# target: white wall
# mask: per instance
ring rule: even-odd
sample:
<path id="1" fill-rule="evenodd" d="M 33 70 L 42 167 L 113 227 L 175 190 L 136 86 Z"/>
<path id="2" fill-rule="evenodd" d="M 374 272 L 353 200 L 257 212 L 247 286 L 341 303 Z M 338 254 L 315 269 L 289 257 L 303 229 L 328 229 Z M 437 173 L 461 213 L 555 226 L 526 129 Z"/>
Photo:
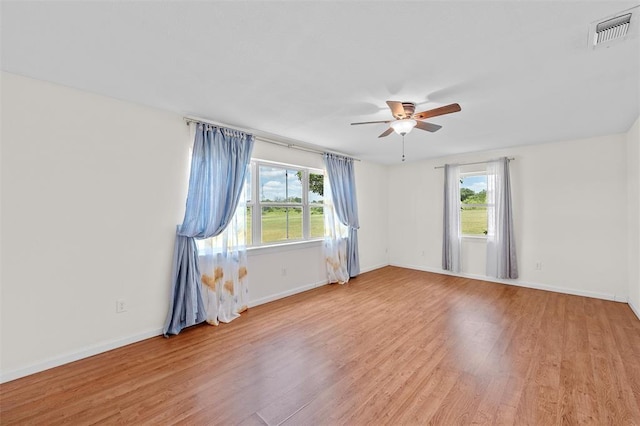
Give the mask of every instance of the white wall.
<path id="1" fill-rule="evenodd" d="M 627 177 L 625 134 L 515 148 L 506 150 L 455 156 L 394 166 L 389 169 L 389 224 L 390 264 L 433 271 L 441 271 L 442 211 L 443 171 L 433 167 L 441 164 L 480 161 L 501 156 L 516 157 L 511 166 L 516 240 L 520 274 L 516 284 L 623 301 L 627 301 Z M 484 241 L 465 239 L 463 246 L 463 272 L 470 276 L 484 277 Z M 536 261 L 542 262 L 542 270 L 535 270 Z"/>
<path id="2" fill-rule="evenodd" d="M 188 128 L 177 115 L 10 74 L 2 73 L 2 323 L 2 380 L 35 371 L 159 333 L 167 313 L 172 249 L 176 225 L 183 215 L 188 154 Z M 127 300 L 128 312 L 116 314 L 116 299 Z"/>
<path id="3" fill-rule="evenodd" d="M 183 218 L 188 178 L 189 133 L 182 116 L 7 73 L 2 73 L 2 115 L 1 324 L 0 363 L 2 382 L 161 333 L 167 311 L 175 227 Z M 321 244 L 317 241 L 276 249 L 260 249 L 249 251 L 251 306 L 327 283 Z M 360 221 L 361 270 L 365 271 L 386 265 L 386 167 L 362 162 L 356 168 Z M 259 142 L 255 146 L 253 157 L 323 169 L 322 156 Z M 115 304 L 119 298 L 127 300 L 128 312 L 116 314 Z"/>
<path id="4" fill-rule="evenodd" d="M 249 250 L 248 259 L 251 270 L 250 298 L 252 306 L 318 286 L 326 284 L 326 274 L 321 242 L 311 242 L 276 248 L 258 248 Z M 387 265 L 387 238 L 386 225 L 387 221 L 386 192 L 387 167 L 365 162 L 355 162 L 357 196 L 360 222 L 359 241 L 360 263 L 362 272 L 369 271 Z M 320 169 L 324 168 L 321 155 L 279 146 L 257 141 L 254 148 L 253 157 L 259 159 L 279 162 Z"/>
<path id="5" fill-rule="evenodd" d="M 387 230 L 388 218 L 387 194 L 388 190 L 388 167 L 362 161 L 355 163 L 356 187 L 358 203 L 360 228 L 358 232 L 360 261 L 361 272 L 365 272 L 388 265 L 388 234 Z"/>
<path id="6" fill-rule="evenodd" d="M 628 254 L 629 304 L 640 319 L 640 117 L 631 128 L 627 134 L 627 165 L 628 197 Z"/>

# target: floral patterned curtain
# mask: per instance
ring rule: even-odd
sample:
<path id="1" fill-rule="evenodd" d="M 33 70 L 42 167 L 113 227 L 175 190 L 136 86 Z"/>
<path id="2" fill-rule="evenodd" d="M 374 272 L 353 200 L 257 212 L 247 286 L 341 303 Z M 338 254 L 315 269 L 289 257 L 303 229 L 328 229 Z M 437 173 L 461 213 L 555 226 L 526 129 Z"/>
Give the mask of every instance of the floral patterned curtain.
<path id="1" fill-rule="evenodd" d="M 247 310 L 249 297 L 246 243 L 246 203 L 245 190 L 242 195 L 235 214 L 223 233 L 215 237 L 198 241 L 199 261 L 201 274 L 201 290 L 206 312 L 206 322 L 212 325 L 217 325 L 221 322 L 227 323 L 240 316 L 240 312 Z"/>

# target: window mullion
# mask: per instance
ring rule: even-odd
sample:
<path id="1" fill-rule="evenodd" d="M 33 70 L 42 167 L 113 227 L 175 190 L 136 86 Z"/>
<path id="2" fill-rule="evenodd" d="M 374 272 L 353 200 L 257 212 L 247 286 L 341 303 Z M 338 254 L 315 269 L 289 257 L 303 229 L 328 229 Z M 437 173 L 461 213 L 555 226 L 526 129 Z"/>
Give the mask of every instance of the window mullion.
<path id="1" fill-rule="evenodd" d="M 308 197 L 309 193 L 309 170 L 306 169 L 302 171 L 303 181 L 302 207 L 303 227 L 303 239 L 310 239 L 310 216 L 309 201 Z"/>
<path id="2" fill-rule="evenodd" d="M 252 237 L 255 245 L 259 245 L 262 244 L 261 231 L 262 224 L 261 219 L 262 206 L 260 200 L 259 181 L 260 183 L 259 170 L 260 169 L 255 162 L 252 162 L 252 170 L 253 172 L 252 177 L 253 181 L 252 190 L 253 194 L 252 195 L 253 204 L 252 213 Z"/>
<path id="3" fill-rule="evenodd" d="M 289 219 L 289 210 L 286 206 L 285 209 L 285 217 L 286 228 L 285 230 L 286 240 L 290 240 Z M 289 193 L 288 186 L 289 180 L 288 171 L 289 170 L 285 169 L 285 201 L 290 201 L 289 198 Z"/>

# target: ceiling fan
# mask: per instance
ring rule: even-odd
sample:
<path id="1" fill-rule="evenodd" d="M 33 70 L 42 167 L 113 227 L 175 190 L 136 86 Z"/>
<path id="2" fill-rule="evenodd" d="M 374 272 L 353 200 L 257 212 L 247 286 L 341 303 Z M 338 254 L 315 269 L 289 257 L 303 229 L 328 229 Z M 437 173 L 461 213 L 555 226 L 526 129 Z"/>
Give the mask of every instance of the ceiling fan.
<path id="1" fill-rule="evenodd" d="M 366 122 L 351 123 L 351 125 L 355 125 L 381 123 L 390 123 L 390 127 L 378 137 L 386 137 L 394 131 L 403 136 L 410 132 L 414 127 L 425 131 L 434 132 L 440 129 L 442 126 L 422 121 L 422 120 L 433 117 L 461 111 L 460 105 L 456 103 L 417 113 L 415 113 L 416 104 L 411 102 L 385 101 L 390 109 L 395 120 L 372 121 Z"/>

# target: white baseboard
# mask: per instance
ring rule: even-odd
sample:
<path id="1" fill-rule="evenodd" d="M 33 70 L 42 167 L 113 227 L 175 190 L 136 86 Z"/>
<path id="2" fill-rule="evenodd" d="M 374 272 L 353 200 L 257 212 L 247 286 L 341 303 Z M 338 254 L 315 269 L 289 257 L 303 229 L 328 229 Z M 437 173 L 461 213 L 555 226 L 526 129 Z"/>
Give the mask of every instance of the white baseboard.
<path id="1" fill-rule="evenodd" d="M 0 373 L 0 384 L 43 371 L 52 368 L 72 362 L 143 340 L 162 335 L 163 329 L 159 328 L 127 337 L 93 345 L 83 349 L 65 354 L 25 367 L 11 371 Z M 361 273 L 369 272 L 387 266 L 393 266 L 460 277 L 543 290 L 615 301 L 626 302 L 640 320 L 640 310 L 631 301 L 623 300 L 611 294 L 564 288 L 534 283 L 524 282 L 517 280 L 503 280 L 471 274 L 456 274 L 439 269 L 413 265 L 393 264 L 382 264 L 362 269 Z M 253 307 L 306 291 L 320 286 L 327 285 L 327 281 L 323 280 L 257 299 L 249 302 L 249 307 Z"/>
<path id="2" fill-rule="evenodd" d="M 85 348 L 48 359 L 19 369 L 8 371 L 2 371 L 0 374 L 0 383 L 4 383 L 69 363 L 92 356 L 133 343 L 157 336 L 163 335 L 163 329 L 159 328 L 127 337 L 93 345 Z M 279 293 L 258 299 L 250 302 L 248 307 L 253 307 L 295 294 L 328 284 L 326 280 L 314 283 L 298 287 Z"/>
<path id="3" fill-rule="evenodd" d="M 102 343 L 96 344 L 74 352 L 70 352 L 56 357 L 21 368 L 14 370 L 0 373 L 0 383 L 4 383 L 69 363 L 92 356 L 133 343 L 157 336 L 163 335 L 163 329 L 159 328 L 124 338 Z M 249 303 L 249 307 L 253 307 L 308 290 L 327 284 L 326 280 L 302 286 L 286 291 L 255 300 Z"/>
<path id="4" fill-rule="evenodd" d="M 328 280 L 324 280 L 314 283 L 305 285 L 291 289 L 278 293 L 253 300 L 248 303 L 249 308 L 253 307 L 267 303 L 299 293 L 310 290 L 314 288 L 322 286 L 328 284 Z"/>
<path id="5" fill-rule="evenodd" d="M 254 300 L 250 301 L 248 305 L 250 308 L 283 298 L 306 291 L 329 284 L 327 280 L 323 280 L 315 283 L 305 285 L 271 295 Z M 389 265 L 386 263 L 361 269 L 360 274 L 372 271 Z"/>
<path id="6" fill-rule="evenodd" d="M 473 279 L 528 288 L 536 289 L 566 294 L 575 295 L 612 301 L 627 303 L 627 298 L 616 296 L 615 294 L 596 292 L 585 290 L 575 289 L 563 287 L 559 287 L 543 284 L 526 282 L 519 280 L 511 280 L 501 279 L 479 275 L 463 273 L 454 273 L 437 268 L 433 268 L 413 265 L 391 264 L 393 266 L 447 275 Z"/>
<path id="7" fill-rule="evenodd" d="M 1 373 L 0 378 L 0 383 L 4 383 L 10 381 L 33 374 L 98 354 L 130 344 L 153 337 L 159 336 L 163 334 L 163 329 L 160 328 L 119 339 L 92 345 L 81 350 L 64 354 L 53 358 L 11 371 Z"/>
<path id="8" fill-rule="evenodd" d="M 636 316 L 640 321 L 640 309 L 637 308 L 630 300 L 627 302 L 629 306 Z"/>
<path id="9" fill-rule="evenodd" d="M 361 269 L 360 274 L 368 272 L 385 267 L 390 265 L 388 263 L 384 263 L 384 264 L 375 265 L 375 266 L 368 267 Z"/>

